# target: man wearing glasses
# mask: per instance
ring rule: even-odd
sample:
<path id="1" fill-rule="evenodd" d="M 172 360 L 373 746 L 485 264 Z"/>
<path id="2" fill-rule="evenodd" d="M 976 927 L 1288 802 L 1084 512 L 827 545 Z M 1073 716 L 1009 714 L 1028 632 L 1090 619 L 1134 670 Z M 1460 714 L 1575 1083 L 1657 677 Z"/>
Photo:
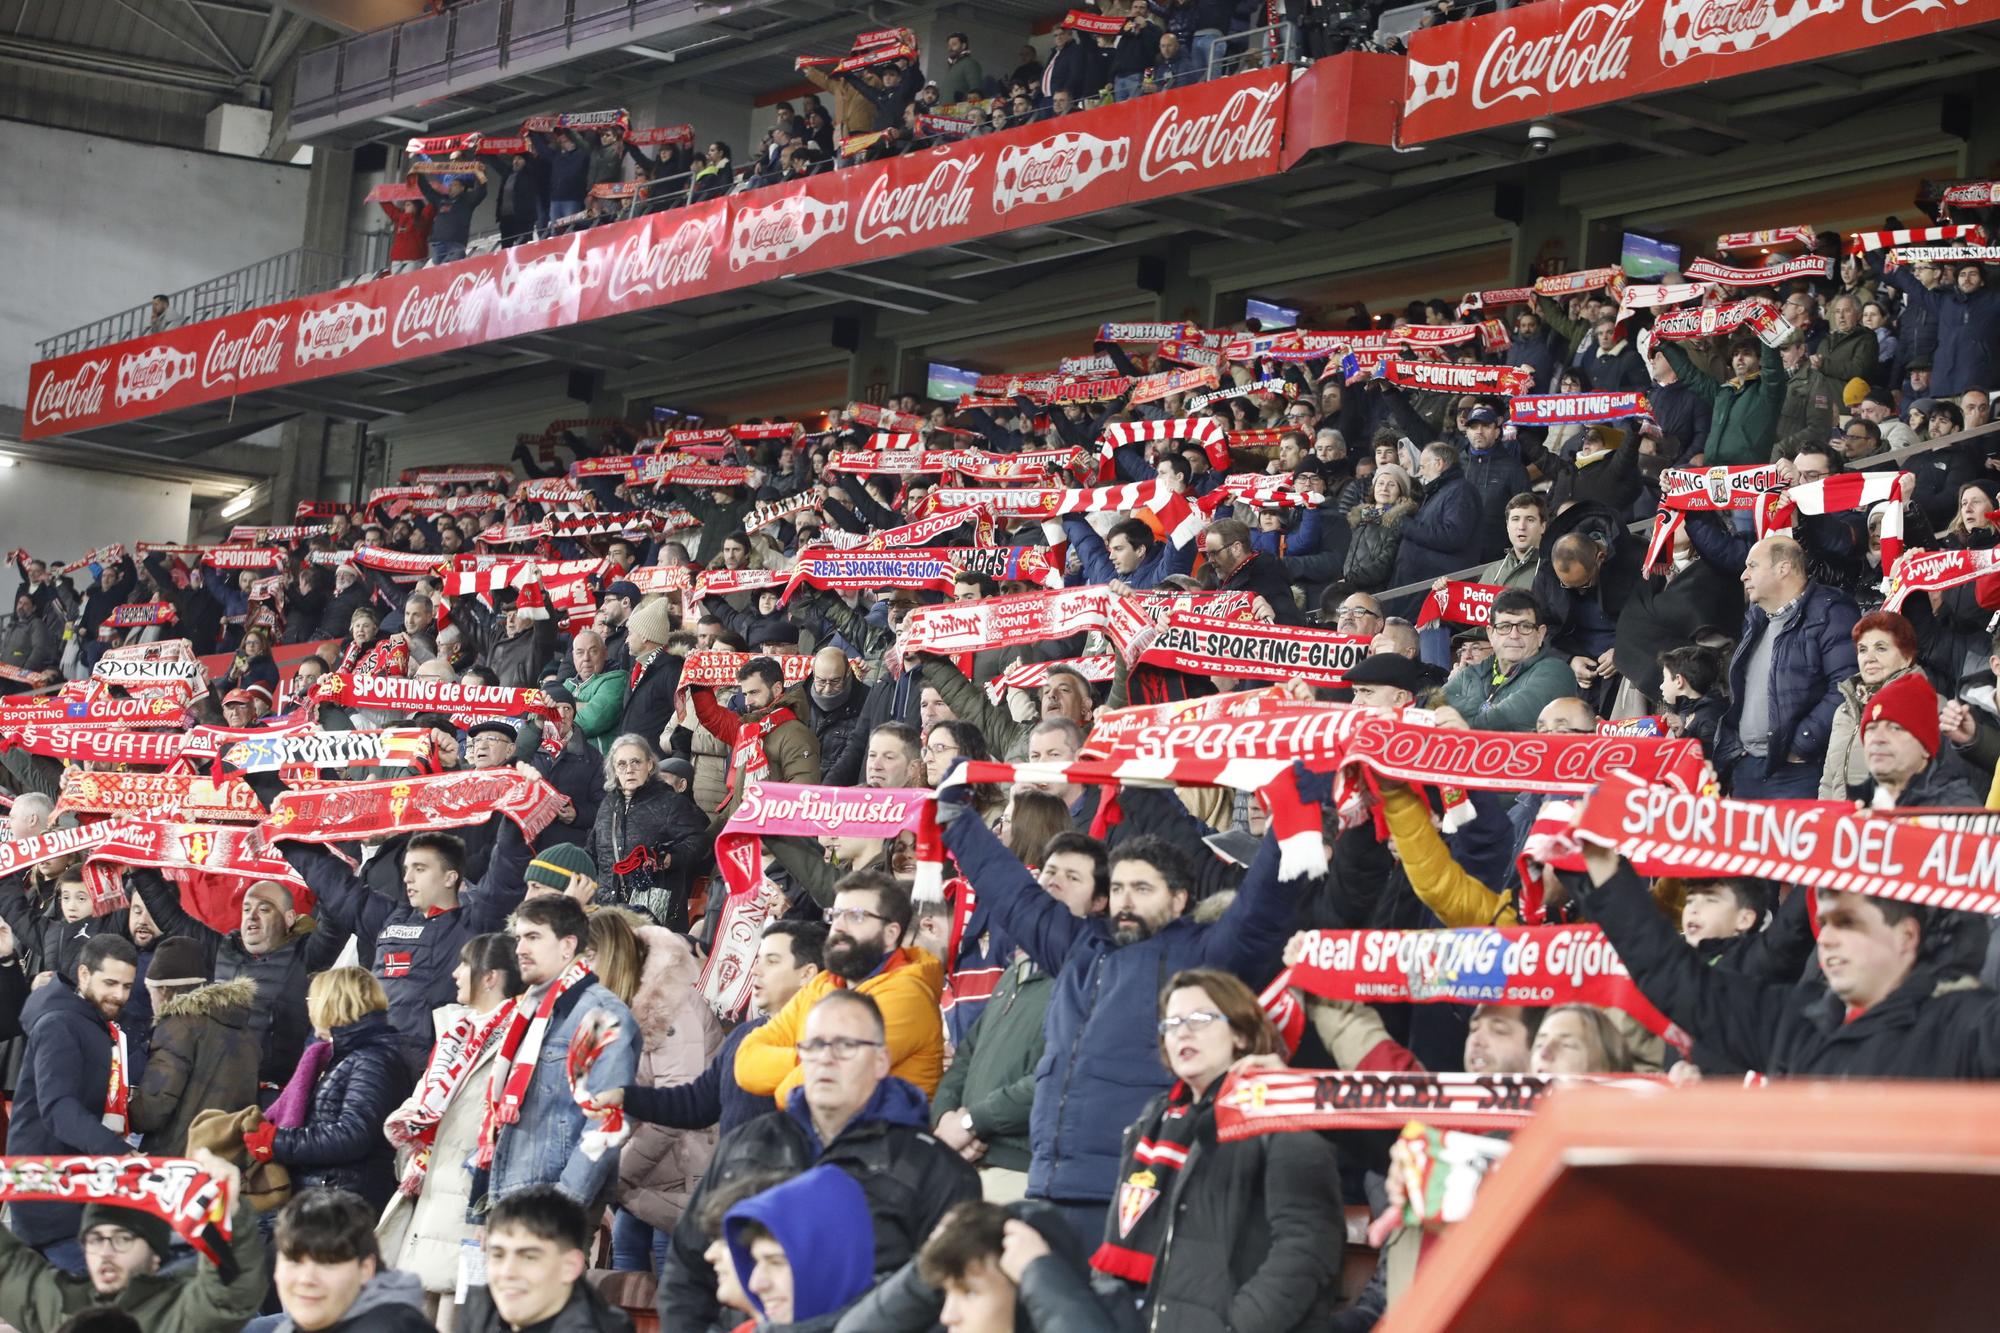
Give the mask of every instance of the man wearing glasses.
<path id="1" fill-rule="evenodd" d="M 823 971 L 806 984 L 768 1023 L 746 1038 L 739 1049 L 735 1069 L 738 1084 L 751 1095 L 773 1096 L 780 1107 L 788 1105 L 794 1091 L 808 1081 L 810 1072 L 801 1059 L 800 1034 L 816 1004 L 828 994 L 848 990 L 871 996 L 888 1019 L 886 1057 L 894 1077 L 916 1085 L 927 1098 L 935 1090 L 943 1072 L 943 1031 L 939 1004 L 943 975 L 940 959 L 907 943 L 914 909 L 904 885 L 880 870 L 854 871 L 841 880 L 826 915 L 830 929 L 823 956 Z"/>
<path id="2" fill-rule="evenodd" d="M 800 992 L 778 1017 L 746 1039 L 746 1045 L 797 1011 L 804 1021 L 795 1048 L 800 1073 L 783 1106 L 740 1126 L 722 1140 L 675 1232 L 664 1266 L 659 1295 L 664 1327 L 708 1328 L 718 1315 L 713 1268 L 702 1258 L 706 1243 L 698 1223 L 707 1195 L 750 1172 L 800 1173 L 817 1166 L 833 1166 L 851 1175 L 861 1186 L 874 1221 L 874 1272 L 878 1277 L 894 1272 L 912 1257 L 947 1211 L 961 1201 L 980 1198 L 981 1184 L 973 1166 L 929 1134 L 927 1093 L 892 1072 L 901 1019 L 886 1013 L 866 989 L 819 985 L 824 973 Z M 837 897 L 827 958 L 832 966 L 835 939 L 860 926 L 846 917 L 875 899 L 870 891 L 847 889 Z M 941 1030 L 934 1001 L 928 1022 L 934 1035 Z M 894 884 L 886 876 L 868 875 L 868 882 Z M 907 924 L 908 896 L 901 903 Z"/>
<path id="3" fill-rule="evenodd" d="M 1446 699 L 1474 730 L 1525 731 L 1533 729 L 1544 707 L 1554 699 L 1577 696 L 1576 680 L 1567 662 L 1545 647 L 1547 629 L 1540 606 L 1530 592 L 1510 590 L 1495 597 L 1486 632 L 1495 652 L 1488 661 L 1459 668 L 1446 685 Z"/>

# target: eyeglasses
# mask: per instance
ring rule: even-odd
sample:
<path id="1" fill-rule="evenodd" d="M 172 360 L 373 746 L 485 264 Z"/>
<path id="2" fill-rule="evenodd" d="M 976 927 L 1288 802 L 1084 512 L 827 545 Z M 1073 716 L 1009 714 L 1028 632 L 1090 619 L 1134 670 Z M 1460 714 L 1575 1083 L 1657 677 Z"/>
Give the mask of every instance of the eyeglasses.
<path id="1" fill-rule="evenodd" d="M 837 1062 L 846 1062 L 868 1048 L 881 1048 L 886 1044 L 881 1041 L 847 1038 L 811 1039 L 798 1042 L 795 1049 L 801 1061 L 825 1057 Z"/>
<path id="2" fill-rule="evenodd" d="M 1539 626 L 1534 622 L 1520 622 L 1489 622 L 1488 628 L 1489 634 L 1495 637 L 1530 637 Z"/>
<path id="3" fill-rule="evenodd" d="M 87 1251 L 94 1249 L 108 1250 L 114 1254 L 122 1255 L 128 1253 L 140 1239 L 136 1234 L 122 1230 L 95 1230 L 82 1237 L 83 1248 Z"/>
<path id="4" fill-rule="evenodd" d="M 1212 1024 L 1223 1019 L 1224 1015 L 1211 1011 L 1195 1011 L 1182 1016 L 1170 1017 L 1160 1020 L 1157 1026 L 1161 1036 L 1170 1037 L 1184 1029 L 1190 1033 L 1197 1033 L 1206 1029 Z"/>
<path id="5" fill-rule="evenodd" d="M 1344 622 L 1367 618 L 1380 618 L 1380 613 L 1366 608 L 1356 607 L 1340 607 L 1336 613 L 1336 622 Z"/>
<path id="6" fill-rule="evenodd" d="M 959 748 L 954 745 L 927 745 L 921 748 L 921 754 L 923 758 L 955 757 L 960 754 Z"/>
<path id="7" fill-rule="evenodd" d="M 856 907 L 830 909 L 826 914 L 829 921 L 836 925 L 858 925 L 865 919 L 872 919 L 886 922 L 888 918 L 878 913 Z"/>

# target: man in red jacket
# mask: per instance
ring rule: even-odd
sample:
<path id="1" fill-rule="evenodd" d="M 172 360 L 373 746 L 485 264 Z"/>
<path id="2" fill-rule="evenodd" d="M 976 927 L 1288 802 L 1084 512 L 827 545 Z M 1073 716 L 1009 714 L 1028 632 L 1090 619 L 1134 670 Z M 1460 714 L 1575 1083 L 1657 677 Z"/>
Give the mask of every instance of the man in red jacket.
<path id="1" fill-rule="evenodd" d="M 429 255 L 429 237 L 434 211 L 431 207 L 416 200 L 407 200 L 399 203 L 383 200 L 379 204 L 392 223 L 391 263 L 390 272 L 397 274 L 413 271 L 426 263 Z"/>

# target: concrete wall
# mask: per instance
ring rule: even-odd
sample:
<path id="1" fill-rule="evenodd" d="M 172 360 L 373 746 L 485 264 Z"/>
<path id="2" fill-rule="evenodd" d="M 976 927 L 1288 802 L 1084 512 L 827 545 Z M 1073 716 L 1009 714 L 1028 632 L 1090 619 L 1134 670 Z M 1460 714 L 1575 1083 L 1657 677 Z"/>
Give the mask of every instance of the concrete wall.
<path id="1" fill-rule="evenodd" d="M 24 461 L 0 472 L 0 529 L 8 548 L 25 548 L 37 558 L 67 562 L 109 543 L 144 541 L 184 542 L 189 538 L 190 488 L 186 483 L 161 481 Z"/>
<path id="2" fill-rule="evenodd" d="M 21 405 L 36 341 L 142 303 L 155 291 L 170 292 L 298 246 L 303 226 L 308 169 L 233 156 L 155 146 L 0 120 L 0 180 L 33 186 L 0 192 L 0 236 L 8 237 L 7 278 L 0 282 L 0 405 Z"/>

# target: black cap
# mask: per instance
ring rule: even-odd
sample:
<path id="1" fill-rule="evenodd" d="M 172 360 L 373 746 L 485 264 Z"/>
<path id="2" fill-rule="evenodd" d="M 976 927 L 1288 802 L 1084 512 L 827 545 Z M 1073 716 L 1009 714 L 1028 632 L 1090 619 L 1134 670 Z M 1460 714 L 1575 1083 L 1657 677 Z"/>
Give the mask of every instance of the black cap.
<path id="1" fill-rule="evenodd" d="M 1418 663 L 1397 653 L 1376 653 L 1364 659 L 1346 673 L 1346 684 L 1351 685 L 1383 685 L 1405 690 L 1414 696 L 1422 694 L 1426 688 L 1426 682 Z"/>
<path id="2" fill-rule="evenodd" d="M 497 718 L 481 720 L 466 729 L 466 738 L 468 742 L 479 735 L 491 733 L 500 735 L 511 742 L 518 738 L 517 728 L 512 722 Z"/>
<path id="3" fill-rule="evenodd" d="M 1500 420 L 1498 413 L 1490 405 L 1480 404 L 1469 410 L 1466 420 L 1468 424 L 1499 424 Z"/>
<path id="4" fill-rule="evenodd" d="M 622 597 L 635 605 L 642 599 L 642 593 L 634 583 L 628 580 L 616 580 L 607 586 L 599 598 L 600 606 L 606 597 Z"/>
<path id="5" fill-rule="evenodd" d="M 577 701 L 574 695 L 563 685 L 559 683 L 552 683 L 542 687 L 543 693 L 550 703 L 575 706 Z"/>

